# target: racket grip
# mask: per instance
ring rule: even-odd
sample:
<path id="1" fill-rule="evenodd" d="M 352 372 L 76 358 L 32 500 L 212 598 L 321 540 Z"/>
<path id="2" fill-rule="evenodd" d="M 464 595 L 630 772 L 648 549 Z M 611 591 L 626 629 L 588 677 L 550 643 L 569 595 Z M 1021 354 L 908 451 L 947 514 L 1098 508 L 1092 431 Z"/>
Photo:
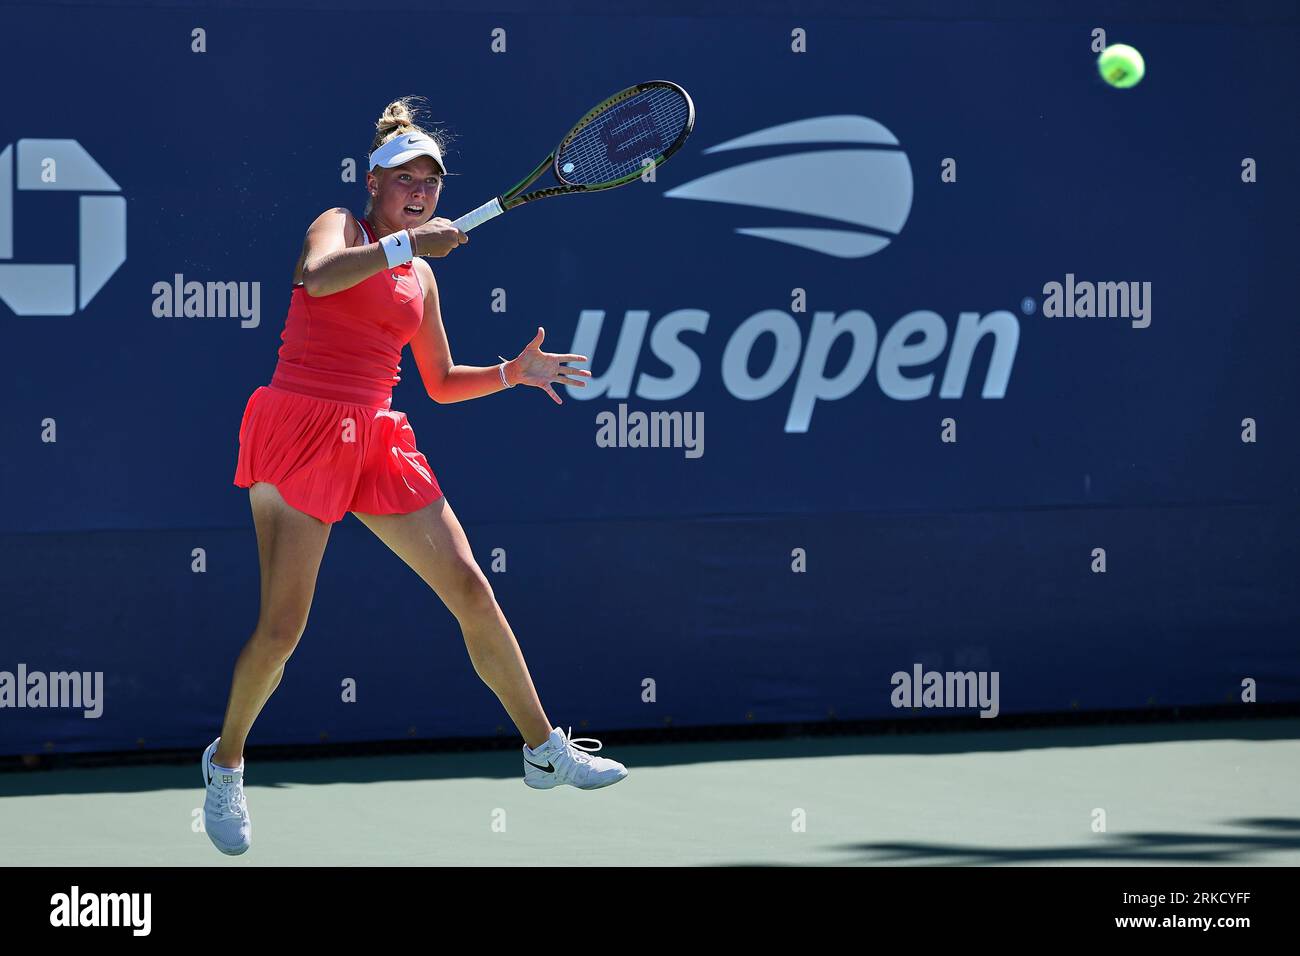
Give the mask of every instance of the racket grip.
<path id="1" fill-rule="evenodd" d="M 497 197 L 454 221 L 453 225 L 462 232 L 466 232 L 504 212 L 498 197 Z"/>

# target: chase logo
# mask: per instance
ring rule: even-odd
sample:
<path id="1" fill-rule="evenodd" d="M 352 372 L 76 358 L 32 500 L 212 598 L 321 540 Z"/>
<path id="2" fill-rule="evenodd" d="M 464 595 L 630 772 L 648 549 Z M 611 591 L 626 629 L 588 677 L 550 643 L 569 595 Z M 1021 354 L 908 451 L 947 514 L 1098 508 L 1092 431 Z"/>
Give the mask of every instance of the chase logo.
<path id="1" fill-rule="evenodd" d="M 763 129 L 710 147 L 705 153 L 775 146 L 857 144 L 854 148 L 806 150 L 753 160 L 702 177 L 668 191 L 665 197 L 708 201 L 791 212 L 848 225 L 836 227 L 828 225 L 802 227 L 750 226 L 735 229 L 738 233 L 793 245 L 840 258 L 861 258 L 881 251 L 900 233 L 908 217 L 913 195 L 913 178 L 907 157 L 892 133 L 877 121 L 858 115 L 834 115 L 806 119 Z"/>
<path id="2" fill-rule="evenodd" d="M 0 300 L 17 315 L 71 315 L 79 308 L 84 308 L 126 259 L 126 200 L 119 195 L 79 197 L 79 264 L 21 264 L 0 262 Z M 0 153 L 0 260 L 14 259 L 14 188 L 25 190 L 99 192 L 120 192 L 120 188 L 75 139 L 20 139 L 15 146 L 9 144 Z"/>

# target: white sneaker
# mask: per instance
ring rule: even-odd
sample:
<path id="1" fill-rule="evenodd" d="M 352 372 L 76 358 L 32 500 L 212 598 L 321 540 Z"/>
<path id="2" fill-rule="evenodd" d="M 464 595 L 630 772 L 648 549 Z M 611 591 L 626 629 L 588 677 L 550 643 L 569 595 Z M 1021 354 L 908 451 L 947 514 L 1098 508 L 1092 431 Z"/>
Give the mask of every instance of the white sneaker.
<path id="1" fill-rule="evenodd" d="M 535 750 L 523 746 L 525 768 L 524 783 L 535 789 L 548 789 L 565 784 L 586 790 L 602 788 L 616 783 L 628 776 L 624 765 L 609 759 L 589 755 L 602 748 L 601 741 L 590 738 L 573 738 L 556 726 L 547 741 Z M 582 744 L 596 744 L 587 748 Z"/>
<path id="2" fill-rule="evenodd" d="M 239 855 L 248 850 L 251 843 L 252 828 L 243 787 L 244 761 L 236 771 L 217 767 L 211 762 L 221 738 L 217 738 L 206 749 L 202 758 L 202 769 L 206 790 L 204 813 L 205 830 L 213 844 L 225 855 Z"/>

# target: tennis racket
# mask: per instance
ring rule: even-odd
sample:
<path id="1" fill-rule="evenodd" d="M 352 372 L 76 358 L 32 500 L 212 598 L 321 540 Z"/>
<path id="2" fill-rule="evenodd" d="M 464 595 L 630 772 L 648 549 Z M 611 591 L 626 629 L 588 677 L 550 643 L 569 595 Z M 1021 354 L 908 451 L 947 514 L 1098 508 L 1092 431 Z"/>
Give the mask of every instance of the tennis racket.
<path id="1" fill-rule="evenodd" d="M 612 95 L 588 111 L 529 176 L 509 190 L 453 222 L 464 233 L 505 212 L 532 201 L 553 196 L 610 189 L 636 180 L 648 168 L 660 166 L 680 148 L 694 127 L 693 100 L 680 85 L 667 81 L 644 82 Z M 525 192 L 549 166 L 560 184 Z"/>

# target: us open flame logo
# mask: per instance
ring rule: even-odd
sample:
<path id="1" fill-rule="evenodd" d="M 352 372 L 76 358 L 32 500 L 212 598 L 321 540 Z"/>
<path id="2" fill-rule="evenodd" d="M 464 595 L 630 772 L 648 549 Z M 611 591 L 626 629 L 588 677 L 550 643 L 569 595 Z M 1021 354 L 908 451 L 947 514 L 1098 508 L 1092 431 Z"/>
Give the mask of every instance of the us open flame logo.
<path id="1" fill-rule="evenodd" d="M 901 231 L 908 218 L 913 196 L 913 178 L 909 162 L 895 136 L 879 122 L 860 115 L 834 115 L 805 119 L 763 129 L 708 148 L 704 153 L 799 144 L 860 144 L 853 149 L 818 149 L 753 160 L 696 179 L 666 192 L 665 197 L 718 202 L 797 213 L 845 223 L 858 228 L 753 226 L 737 228 L 735 232 L 796 246 L 841 258 L 862 258 L 883 250 Z"/>

